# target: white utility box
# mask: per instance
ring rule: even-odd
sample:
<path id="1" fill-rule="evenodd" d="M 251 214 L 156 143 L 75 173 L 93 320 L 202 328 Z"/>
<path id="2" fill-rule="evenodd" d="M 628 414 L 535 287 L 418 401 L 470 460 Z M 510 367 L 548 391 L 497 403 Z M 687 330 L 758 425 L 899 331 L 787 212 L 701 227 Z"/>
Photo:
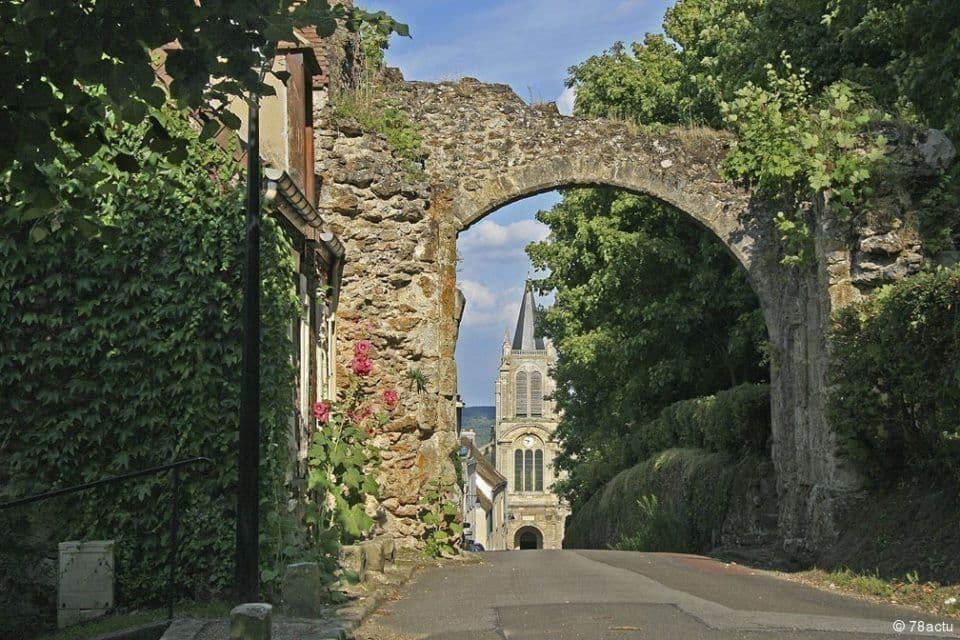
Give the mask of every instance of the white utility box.
<path id="1" fill-rule="evenodd" d="M 75 541 L 60 542 L 59 547 L 58 616 L 58 627 L 62 628 L 75 623 L 104 615 L 114 606 L 114 540 L 81 542 Z"/>

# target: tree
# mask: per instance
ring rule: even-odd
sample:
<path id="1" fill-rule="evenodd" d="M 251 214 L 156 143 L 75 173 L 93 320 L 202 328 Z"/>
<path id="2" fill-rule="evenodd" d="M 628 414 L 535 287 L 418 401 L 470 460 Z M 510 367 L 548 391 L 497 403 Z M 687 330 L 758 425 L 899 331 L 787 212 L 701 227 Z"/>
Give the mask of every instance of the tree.
<path id="1" fill-rule="evenodd" d="M 350 29 L 364 21 L 380 32 L 408 34 L 407 28 L 384 14 L 348 9 L 330 0 L 240 0 L 228 3 L 196 2 L 192 0 L 79 0 L 65 3 L 54 0 L 11 0 L 0 4 L 0 199 L 5 215 L 15 220 L 52 219 L 38 233 L 80 220 L 80 231 L 90 231 L 97 215 L 87 190 L 65 194 L 56 186 L 67 174 L 79 177 L 88 187 L 105 188 L 121 174 L 142 170 L 135 154 L 116 151 L 108 145 L 109 129 L 118 125 L 106 116 L 111 111 L 127 125 L 149 124 L 140 143 L 165 156 L 167 163 L 178 164 L 186 158 L 188 141 L 171 133 L 150 111 L 171 99 L 180 109 L 203 110 L 234 129 L 241 121 L 225 108 L 230 98 L 273 93 L 263 79 L 262 68 L 281 41 L 295 41 L 293 30 L 311 25 L 323 38 L 332 34 L 342 19 Z M 169 95 L 157 83 L 154 52 L 161 46 L 176 42 L 163 64 L 170 78 Z M 208 137 L 216 131 L 211 126 L 204 132 Z"/>
<path id="2" fill-rule="evenodd" d="M 960 134 L 960 117 L 954 106 L 960 94 L 960 3 L 922 0 L 681 0 L 666 12 L 662 35 L 650 35 L 628 47 L 620 44 L 571 68 L 567 85 L 577 89 L 576 114 L 624 119 L 646 128 L 700 125 L 735 130 L 740 140 L 724 164 L 729 175 L 750 181 L 755 189 L 790 205 L 828 191 L 839 215 L 852 216 L 871 195 L 876 164 L 882 160 L 883 138 L 863 142 L 864 134 L 877 120 L 893 118 Z M 546 314 L 546 330 L 559 345 L 558 403 L 565 413 L 558 432 L 564 448 L 559 463 L 571 473 L 564 489 L 575 505 L 629 461 L 621 438 L 658 406 L 677 398 L 709 392 L 729 383 L 763 378 L 761 348 L 765 337 L 760 315 L 741 275 L 712 239 L 683 227 L 678 214 L 646 198 L 603 190 L 571 190 L 556 208 L 540 216 L 551 228 L 553 241 L 532 247 L 535 264 L 553 271 L 540 285 L 557 290 L 557 305 Z M 960 244 L 960 168 L 955 167 L 919 200 L 922 232 L 931 251 Z M 788 206 L 777 220 L 791 262 L 803 266 L 807 220 Z"/>
<path id="3" fill-rule="evenodd" d="M 574 506 L 631 461 L 623 442 L 632 429 L 653 419 L 663 407 L 677 400 L 708 394 L 744 382 L 762 381 L 766 378 L 763 350 L 767 334 L 757 300 L 746 281 L 745 272 L 733 261 L 719 242 L 679 211 L 643 196 L 607 189 L 575 189 L 564 192 L 564 201 L 537 217 L 551 228 L 551 240 L 531 245 L 528 250 L 535 266 L 550 272 L 538 285 L 545 290 L 556 289 L 556 303 L 543 314 L 543 329 L 554 340 L 560 354 L 555 374 L 558 390 L 556 400 L 564 418 L 558 430 L 562 448 L 559 465 L 572 473 L 564 491 Z"/>

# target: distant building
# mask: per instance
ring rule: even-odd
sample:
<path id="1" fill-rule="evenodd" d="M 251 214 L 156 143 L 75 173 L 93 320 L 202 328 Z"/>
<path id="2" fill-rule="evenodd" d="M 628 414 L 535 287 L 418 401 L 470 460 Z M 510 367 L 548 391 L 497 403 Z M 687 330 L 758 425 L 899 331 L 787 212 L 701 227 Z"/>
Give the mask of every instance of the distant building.
<path id="1" fill-rule="evenodd" d="M 506 497 L 507 481 L 475 446 L 473 438 L 473 432 L 465 431 L 461 439 L 461 452 L 465 473 L 464 502 L 463 511 L 465 524 L 469 525 L 465 533 L 467 540 L 482 544 L 485 550 L 502 550 L 506 548 Z"/>
<path id="2" fill-rule="evenodd" d="M 507 501 L 506 549 L 560 549 L 562 544 L 567 507 L 551 489 L 554 482 L 559 479 L 553 465 L 559 448 L 551 438 L 560 420 L 551 397 L 556 387 L 550 372 L 556 361 L 556 353 L 551 342 L 537 336 L 535 330 L 537 309 L 531 284 L 527 282 L 513 340 L 504 339 L 499 377 L 496 383 L 496 416 L 493 458 L 497 471 L 507 479 Z"/>

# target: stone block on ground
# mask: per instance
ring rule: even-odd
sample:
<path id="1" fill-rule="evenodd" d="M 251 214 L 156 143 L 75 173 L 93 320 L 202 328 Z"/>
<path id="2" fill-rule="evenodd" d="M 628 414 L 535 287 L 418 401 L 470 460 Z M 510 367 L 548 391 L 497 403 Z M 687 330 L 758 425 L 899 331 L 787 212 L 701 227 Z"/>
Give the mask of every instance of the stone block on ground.
<path id="1" fill-rule="evenodd" d="M 382 543 L 380 540 L 371 540 L 361 544 L 366 558 L 366 571 L 381 573 L 384 571 L 385 561 Z"/>
<path id="2" fill-rule="evenodd" d="M 338 555 L 339 566 L 345 577 L 349 580 L 361 581 L 365 578 L 366 570 L 366 554 L 364 548 L 359 545 L 345 545 L 340 548 Z"/>
<path id="3" fill-rule="evenodd" d="M 284 606 L 287 612 L 295 615 L 307 617 L 319 617 L 323 612 L 322 602 L 325 590 L 323 585 L 322 572 L 318 563 L 314 562 L 303 562 L 288 565 L 283 576 L 282 591 Z"/>
<path id="4" fill-rule="evenodd" d="M 385 561 L 392 563 L 396 560 L 396 540 L 392 537 L 385 537 L 381 539 L 381 547 Z"/>
<path id="5" fill-rule="evenodd" d="M 266 603 L 248 603 L 239 605 L 231 610 L 230 629 L 230 640 L 271 640 L 272 606 Z"/>

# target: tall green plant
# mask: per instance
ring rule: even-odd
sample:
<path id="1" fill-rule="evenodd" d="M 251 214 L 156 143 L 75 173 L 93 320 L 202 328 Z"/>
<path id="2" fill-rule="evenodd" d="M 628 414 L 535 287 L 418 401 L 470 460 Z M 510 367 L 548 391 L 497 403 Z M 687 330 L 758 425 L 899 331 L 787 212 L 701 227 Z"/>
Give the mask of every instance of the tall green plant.
<path id="1" fill-rule="evenodd" d="M 348 543 L 365 535 L 375 523 L 366 510 L 367 497 L 378 495 L 379 488 L 376 479 L 380 462 L 379 450 L 371 440 L 389 421 L 400 400 L 399 393 L 394 389 L 383 390 L 381 404 L 375 404 L 365 384 L 365 379 L 373 370 L 372 347 L 369 340 L 360 340 L 354 344 L 355 355 L 351 365 L 348 385 L 337 402 L 321 401 L 316 403 L 313 410 L 317 428 L 311 439 L 309 450 L 310 465 L 308 487 L 316 499 L 309 506 L 307 520 L 313 527 L 321 550 L 330 560 L 340 543 Z"/>
<path id="2" fill-rule="evenodd" d="M 425 539 L 424 554 L 429 557 L 449 557 L 456 554 L 463 534 L 464 528 L 460 518 L 460 507 L 452 496 L 458 484 L 441 478 L 435 478 L 428 482 L 420 503 L 420 516 L 425 528 Z"/>

